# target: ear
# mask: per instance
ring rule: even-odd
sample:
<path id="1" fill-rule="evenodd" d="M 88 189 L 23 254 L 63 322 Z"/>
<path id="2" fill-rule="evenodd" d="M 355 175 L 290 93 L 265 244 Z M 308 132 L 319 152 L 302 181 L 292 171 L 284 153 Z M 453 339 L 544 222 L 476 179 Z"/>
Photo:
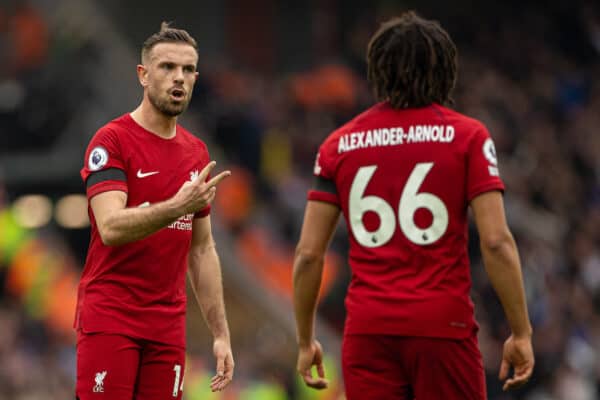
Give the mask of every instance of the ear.
<path id="1" fill-rule="evenodd" d="M 197 70 L 194 75 L 194 84 L 196 83 L 199 75 L 199 73 Z"/>
<path id="2" fill-rule="evenodd" d="M 137 76 L 138 74 L 138 79 L 141 85 L 144 89 L 147 85 L 147 69 L 144 65 L 140 64 L 138 64 L 136 68 Z"/>

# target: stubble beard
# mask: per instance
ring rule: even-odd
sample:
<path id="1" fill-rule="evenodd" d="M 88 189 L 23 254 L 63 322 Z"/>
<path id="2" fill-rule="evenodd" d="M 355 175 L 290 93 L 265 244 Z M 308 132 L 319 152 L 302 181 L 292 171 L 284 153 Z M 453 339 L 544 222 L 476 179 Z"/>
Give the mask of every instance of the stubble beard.
<path id="1" fill-rule="evenodd" d="M 183 113 L 187 108 L 191 99 L 191 95 L 189 99 L 184 99 L 178 102 L 173 101 L 168 98 L 166 99 L 160 98 L 160 96 L 156 95 L 149 91 L 148 96 L 150 102 L 154 107 L 157 110 L 162 114 L 169 117 L 175 117 Z"/>

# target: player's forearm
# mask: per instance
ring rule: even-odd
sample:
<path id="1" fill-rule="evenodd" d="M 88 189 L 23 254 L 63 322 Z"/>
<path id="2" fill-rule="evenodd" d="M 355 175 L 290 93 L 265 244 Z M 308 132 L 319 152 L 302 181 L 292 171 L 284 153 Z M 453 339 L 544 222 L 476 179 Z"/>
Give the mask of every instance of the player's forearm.
<path id="1" fill-rule="evenodd" d="M 190 281 L 200 308 L 207 325 L 214 338 L 220 338 L 229 341 L 230 337 L 224 302 L 220 262 L 214 244 L 202 249 L 195 249 L 190 252 L 189 263 L 189 273 Z"/>
<path id="2" fill-rule="evenodd" d="M 182 214 L 182 210 L 172 200 L 168 200 L 145 207 L 128 208 L 112 211 L 103 221 L 98 223 L 99 230 L 103 243 L 110 246 L 120 245 L 142 239 L 152 234 L 165 227 L 179 218 Z"/>
<path id="3" fill-rule="evenodd" d="M 502 304 L 513 335 L 521 337 L 530 336 L 532 331 L 528 314 L 520 264 L 517 249 L 512 235 L 508 233 L 506 237 L 492 243 L 482 243 L 481 248 L 485 267 L 490 280 Z"/>
<path id="4" fill-rule="evenodd" d="M 297 251 L 294 262 L 293 275 L 293 288 L 294 307 L 297 330 L 297 338 L 299 346 L 309 345 L 312 341 L 314 337 L 314 323 L 319 290 L 321 283 L 322 272 L 324 261 L 323 256 L 306 254 L 301 251 Z"/>

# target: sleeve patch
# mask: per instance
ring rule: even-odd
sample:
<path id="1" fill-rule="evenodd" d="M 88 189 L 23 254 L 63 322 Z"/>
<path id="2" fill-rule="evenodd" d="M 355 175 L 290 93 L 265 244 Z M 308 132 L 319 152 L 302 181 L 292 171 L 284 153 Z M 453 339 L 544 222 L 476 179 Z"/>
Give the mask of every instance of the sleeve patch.
<path id="1" fill-rule="evenodd" d="M 320 153 L 321 152 L 319 152 L 316 157 L 313 171 L 314 175 L 318 175 L 317 176 L 321 174 L 322 168 L 319 163 Z"/>
<path id="2" fill-rule="evenodd" d="M 483 149 L 483 153 L 485 157 L 493 166 L 497 166 L 498 164 L 497 155 L 494 144 L 491 138 L 489 138 L 484 142 Z"/>
<path id="3" fill-rule="evenodd" d="M 108 163 L 109 157 L 107 150 L 101 146 L 97 146 L 93 148 L 89 155 L 88 162 L 88 167 L 90 171 L 96 171 L 100 169 Z"/>

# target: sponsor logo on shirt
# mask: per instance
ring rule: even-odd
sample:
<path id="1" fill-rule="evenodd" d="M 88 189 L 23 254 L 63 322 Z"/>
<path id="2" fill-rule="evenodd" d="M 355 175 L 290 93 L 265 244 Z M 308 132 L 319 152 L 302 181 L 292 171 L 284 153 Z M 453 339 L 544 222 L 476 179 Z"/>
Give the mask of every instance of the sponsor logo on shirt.
<path id="1" fill-rule="evenodd" d="M 150 176 L 155 175 L 159 173 L 159 171 L 144 172 L 143 173 L 141 169 L 138 169 L 137 173 L 137 177 L 140 178 L 145 178 Z"/>
<path id="2" fill-rule="evenodd" d="M 195 214 L 191 213 L 180 217 L 179 219 L 167 226 L 170 230 L 171 229 L 186 231 L 191 231 L 192 229 L 192 223 L 194 215 Z"/>
<path id="3" fill-rule="evenodd" d="M 171 229 L 186 231 L 191 231 L 192 229 L 194 214 L 190 213 L 180 217 L 178 220 L 168 225 L 168 228 Z M 192 182 L 199 177 L 199 170 L 190 171 L 190 177 L 189 181 Z"/>

